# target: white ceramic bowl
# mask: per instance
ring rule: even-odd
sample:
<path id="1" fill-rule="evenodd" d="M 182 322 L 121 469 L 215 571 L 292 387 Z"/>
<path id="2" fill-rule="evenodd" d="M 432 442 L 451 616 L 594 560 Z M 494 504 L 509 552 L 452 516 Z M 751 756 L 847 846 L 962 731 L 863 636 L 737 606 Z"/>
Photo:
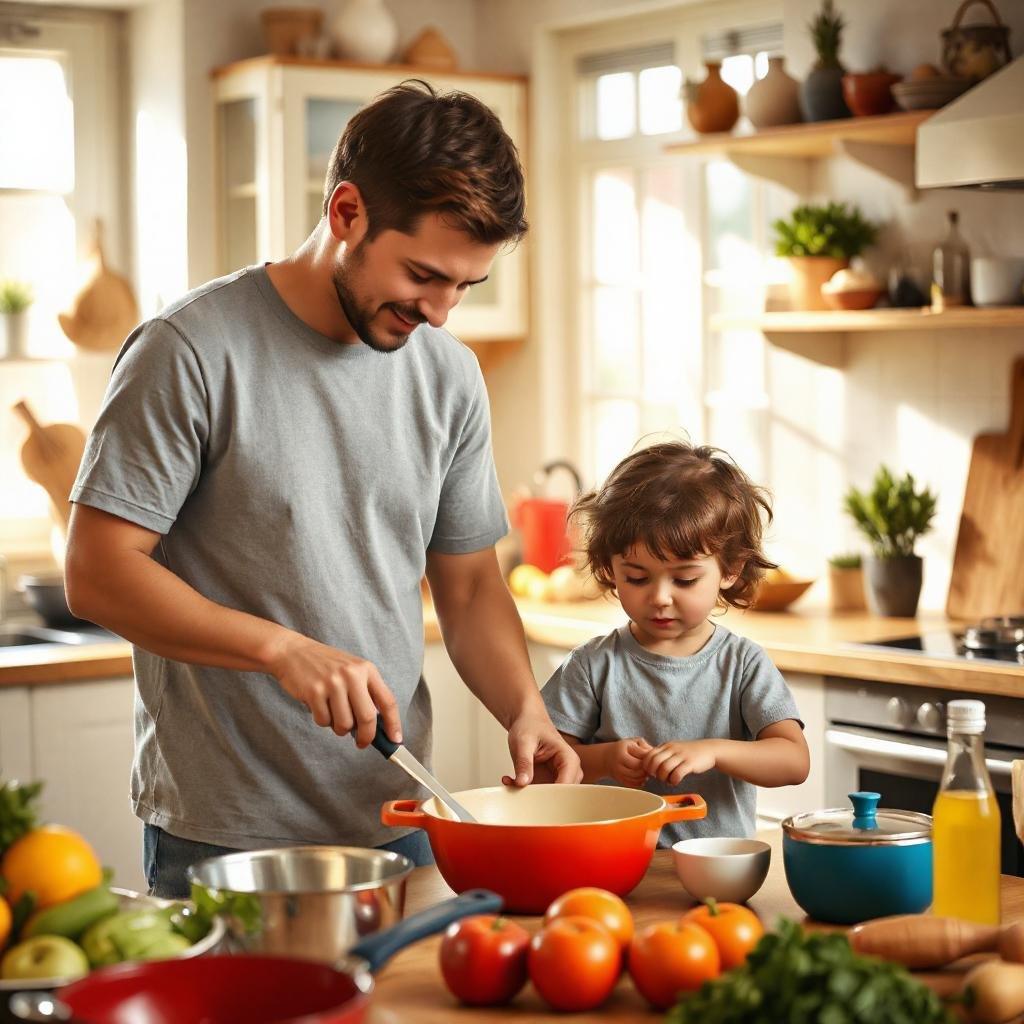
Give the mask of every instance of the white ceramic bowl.
<path id="1" fill-rule="evenodd" d="M 767 875 L 770 864 L 771 848 L 767 843 L 757 840 L 741 838 L 695 838 L 676 842 L 672 848 L 676 872 L 683 886 L 690 895 L 699 900 L 711 897 L 719 901 L 742 903 L 751 898 L 761 887 Z"/>

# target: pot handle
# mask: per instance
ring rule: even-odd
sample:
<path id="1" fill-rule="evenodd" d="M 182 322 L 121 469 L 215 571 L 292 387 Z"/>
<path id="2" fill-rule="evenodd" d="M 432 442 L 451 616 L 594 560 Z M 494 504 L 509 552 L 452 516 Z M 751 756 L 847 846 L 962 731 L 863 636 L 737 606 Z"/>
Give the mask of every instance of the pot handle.
<path id="1" fill-rule="evenodd" d="M 422 801 L 407 799 L 386 802 L 382 807 L 381 814 L 381 821 L 384 825 L 404 827 L 421 828 L 429 816 L 420 809 Z"/>
<path id="2" fill-rule="evenodd" d="M 662 797 L 666 803 L 673 805 L 660 812 L 661 824 L 671 822 L 704 818 L 707 813 L 707 806 L 703 798 L 698 794 L 674 794 Z"/>

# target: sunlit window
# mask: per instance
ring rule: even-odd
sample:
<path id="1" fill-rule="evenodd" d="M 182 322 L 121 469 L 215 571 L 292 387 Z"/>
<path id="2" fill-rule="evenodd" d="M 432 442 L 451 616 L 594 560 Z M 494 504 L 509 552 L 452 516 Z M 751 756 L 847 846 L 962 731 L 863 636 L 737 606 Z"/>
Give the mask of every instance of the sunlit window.
<path id="1" fill-rule="evenodd" d="M 654 135 L 678 131 L 682 124 L 682 105 L 680 97 L 682 73 L 676 65 L 643 69 L 639 75 L 639 100 L 640 132 L 645 135 Z"/>
<path id="2" fill-rule="evenodd" d="M 636 77 L 631 71 L 602 75 L 596 79 L 596 104 L 597 138 L 604 140 L 624 138 L 635 133 L 636 117 Z"/>

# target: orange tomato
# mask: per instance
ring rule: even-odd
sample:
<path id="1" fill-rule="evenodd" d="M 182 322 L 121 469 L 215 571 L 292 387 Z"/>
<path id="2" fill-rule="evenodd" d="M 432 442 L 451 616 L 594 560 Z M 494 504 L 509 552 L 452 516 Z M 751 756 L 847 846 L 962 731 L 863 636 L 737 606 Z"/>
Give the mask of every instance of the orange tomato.
<path id="1" fill-rule="evenodd" d="M 691 922 L 703 928 L 712 938 L 719 950 L 723 970 L 729 970 L 745 962 L 748 954 L 757 944 L 764 933 L 764 929 L 758 917 L 748 907 L 733 903 L 718 903 L 713 899 L 708 899 L 700 906 L 694 908 L 684 914 L 682 920 Z"/>
<path id="2" fill-rule="evenodd" d="M 639 992 L 655 1007 L 665 1009 L 672 1007 L 682 992 L 696 991 L 705 981 L 718 977 L 721 967 L 720 953 L 709 934 L 697 925 L 683 920 L 659 922 L 646 926 L 635 935 L 629 948 L 628 969 Z"/>
<path id="3" fill-rule="evenodd" d="M 620 897 L 604 889 L 592 887 L 581 887 L 567 892 L 553 901 L 547 909 L 544 920 L 546 925 L 557 918 L 567 916 L 583 916 L 601 923 L 613 936 L 625 951 L 634 934 L 634 924 L 631 912 Z"/>
<path id="4" fill-rule="evenodd" d="M 609 931 L 591 918 L 576 916 L 565 916 L 554 919 L 532 938 L 528 955 L 528 969 L 530 977 L 539 994 L 556 1010 L 575 1012 L 590 1010 L 605 1002 L 615 987 L 620 973 L 622 956 L 619 944 Z"/>
<path id="5" fill-rule="evenodd" d="M 35 895 L 37 908 L 46 907 L 72 898 L 87 890 L 98 886 L 102 880 L 102 868 L 92 848 L 84 838 L 72 830 L 58 825 L 47 825 L 28 832 L 9 847 L 0 862 L 0 874 L 7 883 L 6 897 L 13 907 L 25 892 L 32 891 Z"/>

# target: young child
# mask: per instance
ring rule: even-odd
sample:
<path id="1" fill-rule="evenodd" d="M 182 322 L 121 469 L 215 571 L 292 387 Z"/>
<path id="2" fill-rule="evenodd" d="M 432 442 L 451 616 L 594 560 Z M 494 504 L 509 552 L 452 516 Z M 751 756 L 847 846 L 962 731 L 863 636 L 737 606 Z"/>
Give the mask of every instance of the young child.
<path id="1" fill-rule="evenodd" d="M 636 452 L 622 460 L 599 489 L 578 499 L 570 515 L 582 528 L 587 562 L 600 586 L 615 593 L 629 619 L 624 626 L 575 648 L 541 691 L 552 720 L 581 757 L 585 782 L 609 781 L 662 794 L 692 792 L 702 794 L 709 808 L 706 819 L 663 826 L 659 846 L 694 836 L 752 836 L 755 829 L 755 786 L 797 785 L 808 776 L 809 756 L 797 708 L 785 681 L 761 647 L 708 619 L 714 608 L 749 607 L 764 571 L 773 566 L 762 553 L 762 514 L 771 522 L 769 498 L 721 450 L 664 442 Z"/>

